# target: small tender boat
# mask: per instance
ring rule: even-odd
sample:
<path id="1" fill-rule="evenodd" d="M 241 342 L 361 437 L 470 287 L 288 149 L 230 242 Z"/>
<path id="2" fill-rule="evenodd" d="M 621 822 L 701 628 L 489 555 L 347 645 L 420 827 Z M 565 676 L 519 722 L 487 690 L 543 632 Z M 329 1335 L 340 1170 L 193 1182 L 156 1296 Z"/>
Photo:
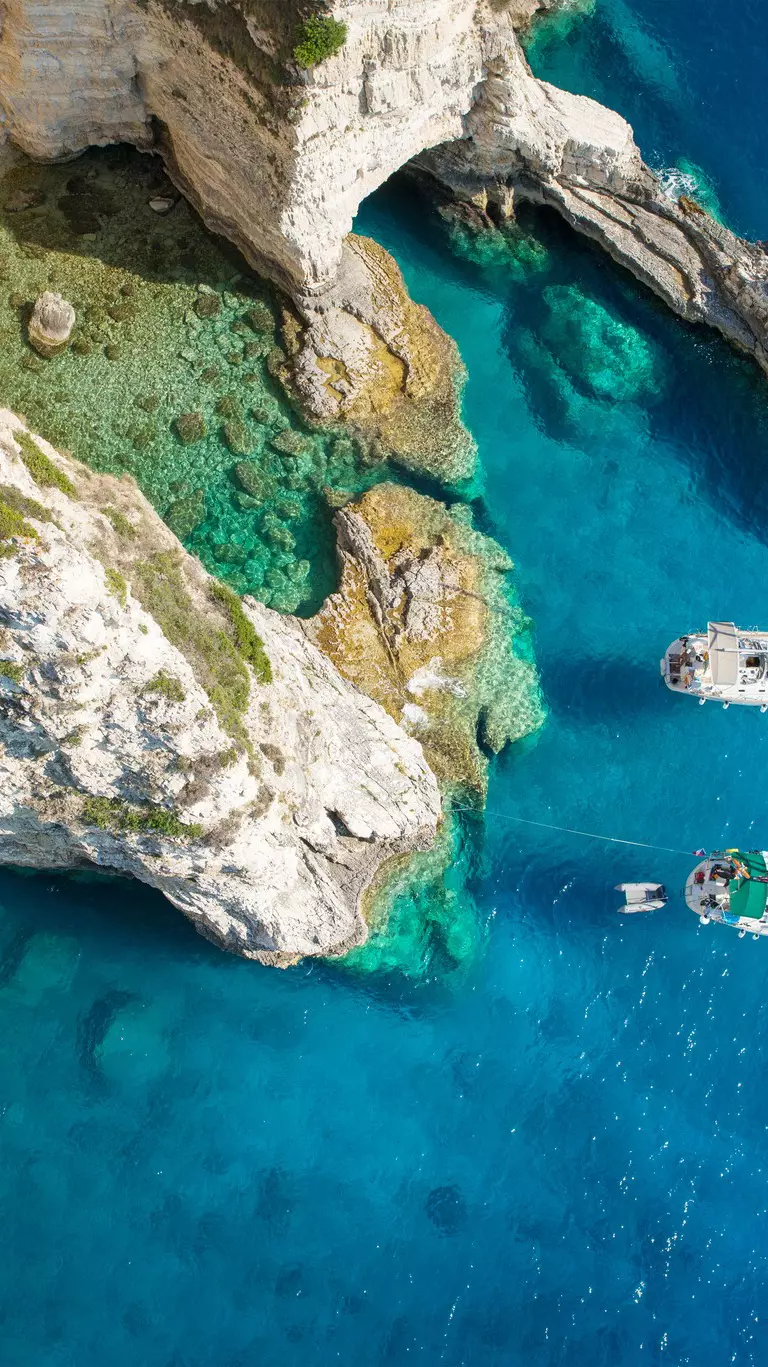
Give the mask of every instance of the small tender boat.
<path id="1" fill-rule="evenodd" d="M 687 904 L 700 918 L 703 925 L 714 921 L 736 928 L 741 936 L 750 931 L 754 938 L 768 934 L 768 851 L 748 851 L 728 850 L 723 853 L 715 852 L 708 855 L 693 869 L 686 882 L 685 897 Z"/>
<path id="2" fill-rule="evenodd" d="M 660 664 L 662 677 L 669 688 L 676 692 L 697 696 L 700 703 L 715 699 L 728 708 L 731 703 L 758 706 L 764 711 L 768 710 L 768 632 L 744 630 L 729 622 L 709 622 L 706 633 L 696 633 L 679 638 L 669 646 Z"/>
<path id="3" fill-rule="evenodd" d="M 619 908 L 619 912 L 630 914 L 640 912 L 654 911 L 664 906 L 667 900 L 667 893 L 663 886 L 656 883 L 623 883 L 616 886 L 616 891 L 623 892 L 625 896 L 625 905 Z"/>

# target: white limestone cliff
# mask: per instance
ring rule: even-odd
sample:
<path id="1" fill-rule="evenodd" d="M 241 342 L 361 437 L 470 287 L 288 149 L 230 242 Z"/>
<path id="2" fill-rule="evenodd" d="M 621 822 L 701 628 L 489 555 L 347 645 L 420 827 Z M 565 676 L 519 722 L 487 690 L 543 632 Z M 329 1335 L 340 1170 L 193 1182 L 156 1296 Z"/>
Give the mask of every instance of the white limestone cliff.
<path id="1" fill-rule="evenodd" d="M 366 937 L 361 898 L 379 868 L 391 855 L 430 844 L 440 816 L 440 794 L 417 741 L 407 736 L 382 708 L 344 680 L 330 660 L 309 641 L 301 624 L 246 598 L 243 608 L 262 640 L 272 670 L 251 668 L 237 652 L 227 603 L 198 562 L 186 554 L 130 480 L 94 474 L 27 433 L 22 421 L 0 409 L 0 862 L 32 868 L 99 869 L 132 876 L 164 893 L 210 940 L 241 955 L 281 964 L 301 955 L 337 953 Z"/>
<path id="2" fill-rule="evenodd" d="M 324 0 L 324 10 L 347 24 L 347 41 L 338 53 L 303 73 L 292 58 L 299 24 L 316 0 L 109 0 L 3 1 L 0 45 L 0 137 L 38 159 L 69 157 L 93 144 L 122 141 L 162 152 L 172 175 L 212 228 L 234 241 L 252 264 L 292 294 L 305 334 L 296 336 L 296 378 L 304 404 L 316 417 L 341 417 L 365 407 L 376 380 L 375 346 L 345 296 L 351 261 L 341 255 L 359 203 L 392 174 L 415 158 L 454 192 L 477 201 L 482 194 L 504 214 L 518 196 L 550 203 L 689 320 L 709 322 L 768 370 L 768 257 L 760 245 L 747 244 L 698 209 L 669 199 L 643 163 L 625 120 L 589 100 L 563 92 L 531 76 L 514 32 L 541 5 L 535 0 Z M 417 357 L 387 345 L 388 356 L 415 373 Z M 341 387 L 321 371 L 324 363 L 345 371 Z"/>

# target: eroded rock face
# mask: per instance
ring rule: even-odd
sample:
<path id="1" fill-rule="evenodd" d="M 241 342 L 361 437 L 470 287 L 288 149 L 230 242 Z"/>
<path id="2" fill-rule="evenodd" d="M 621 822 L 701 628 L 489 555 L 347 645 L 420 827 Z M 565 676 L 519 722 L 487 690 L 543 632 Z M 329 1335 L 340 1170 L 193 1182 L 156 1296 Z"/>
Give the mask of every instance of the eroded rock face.
<path id="1" fill-rule="evenodd" d="M 337 953 L 366 937 L 359 900 L 377 870 L 390 855 L 430 844 L 440 816 L 439 790 L 417 741 L 406 735 L 377 703 L 356 690 L 308 638 L 302 624 L 245 599 L 245 629 L 232 615 L 232 601 L 182 548 L 130 481 L 95 474 L 30 435 L 12 414 L 0 410 L 0 861 L 20 866 L 71 869 L 91 866 L 132 876 L 160 890 L 218 945 L 248 957 L 281 964 L 301 955 Z M 242 640 L 257 630 L 269 664 L 253 638 L 243 654 Z"/>
<path id="2" fill-rule="evenodd" d="M 450 513 L 444 505 L 402 486 L 383 483 L 335 514 L 342 585 L 305 629 L 348 679 L 376 699 L 399 722 L 421 740 L 431 767 L 446 784 L 459 784 L 484 793 L 488 765 L 479 744 L 495 751 L 535 730 L 544 719 L 534 666 L 517 644 L 526 624 L 506 593 L 504 579 L 512 564 L 499 545 L 474 531 L 461 511 Z"/>
<path id="3" fill-rule="evenodd" d="M 466 137 L 423 154 L 416 165 L 482 212 L 503 217 L 513 213 L 516 200 L 525 199 L 553 206 L 577 229 L 595 240 L 686 320 L 714 325 L 731 343 L 750 354 L 768 373 L 768 255 L 762 246 L 741 240 L 688 198 L 670 199 L 656 176 L 644 165 L 629 125 L 617 114 L 584 97 L 572 95 L 533 77 L 513 33 L 500 43 L 501 29 L 486 32 L 487 77 L 466 122 Z"/>
<path id="4" fill-rule="evenodd" d="M 299 394 L 304 410 L 319 419 L 341 420 L 352 424 L 408 469 L 425 472 L 441 480 L 457 481 L 471 475 L 477 451 L 463 423 L 460 410 L 460 392 L 465 373 L 456 345 L 437 324 L 428 310 L 410 300 L 400 270 L 390 255 L 373 240 L 352 234 L 346 239 L 336 281 L 321 295 L 301 298 L 295 309 L 285 308 L 283 333 L 290 360 L 289 382 Z"/>
<path id="5" fill-rule="evenodd" d="M 744 242 L 702 212 L 671 201 L 642 162 L 626 121 L 592 101 L 568 94 L 531 76 L 514 32 L 540 6 L 529 0 L 335 0 L 328 11 L 347 25 L 347 39 L 339 53 L 303 73 L 292 58 L 299 24 L 307 9 L 299 0 L 147 0 L 85 0 L 77 6 L 14 0 L 4 6 L 0 49 L 0 100 L 5 136 L 37 159 L 69 156 L 89 145 L 123 140 L 162 152 L 173 177 L 211 226 L 235 242 L 255 267 L 289 291 L 308 330 L 297 371 L 300 391 L 313 412 L 339 418 L 347 407 L 370 407 L 372 350 L 366 319 L 332 290 L 361 269 L 342 248 L 361 200 L 413 157 L 454 192 L 508 213 L 516 195 L 553 205 L 690 321 L 707 321 L 768 369 L 768 259 L 761 247 Z M 381 356 L 393 379 L 407 347 L 407 328 L 399 348 L 386 341 Z M 325 362 L 341 386 L 319 380 L 316 362 Z M 411 351 L 405 367 L 415 374 L 418 358 Z"/>

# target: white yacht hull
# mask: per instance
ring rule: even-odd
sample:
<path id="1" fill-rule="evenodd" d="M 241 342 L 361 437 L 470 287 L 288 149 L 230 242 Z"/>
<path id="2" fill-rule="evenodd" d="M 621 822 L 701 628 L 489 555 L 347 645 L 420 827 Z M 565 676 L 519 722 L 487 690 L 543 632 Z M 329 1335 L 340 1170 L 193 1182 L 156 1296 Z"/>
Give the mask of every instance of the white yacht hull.
<path id="1" fill-rule="evenodd" d="M 697 632 L 679 638 L 670 645 L 660 663 L 661 674 L 667 687 L 674 692 L 697 697 L 700 703 L 713 701 L 727 707 L 732 704 L 757 707 L 768 712 L 768 632 L 741 629 L 730 623 L 709 623 L 707 632 Z"/>

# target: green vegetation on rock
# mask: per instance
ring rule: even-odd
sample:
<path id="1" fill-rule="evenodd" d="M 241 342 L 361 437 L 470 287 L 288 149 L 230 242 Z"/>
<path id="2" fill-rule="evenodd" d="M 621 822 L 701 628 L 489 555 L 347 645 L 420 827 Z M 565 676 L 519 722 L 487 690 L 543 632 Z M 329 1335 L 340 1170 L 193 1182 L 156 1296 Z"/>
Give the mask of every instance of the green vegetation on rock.
<path id="1" fill-rule="evenodd" d="M 242 746 L 247 738 L 242 718 L 248 704 L 250 685 L 249 673 L 234 643 L 213 616 L 208 619 L 193 602 L 184 582 L 180 563 L 171 551 L 157 554 L 134 567 L 134 592 L 144 607 L 155 619 L 170 642 L 180 650 L 190 664 L 197 678 L 208 695 L 222 727 Z"/>
<path id="2" fill-rule="evenodd" d="M 108 504 L 103 510 L 104 514 L 108 519 L 119 536 L 127 540 L 135 539 L 136 535 L 136 527 L 117 509 Z"/>
<path id="3" fill-rule="evenodd" d="M 118 570 L 108 565 L 105 569 L 105 578 L 109 591 L 118 599 L 120 606 L 124 608 L 127 604 L 128 586 L 124 576 Z"/>
<path id="4" fill-rule="evenodd" d="M 89 797 L 83 803 L 81 818 L 85 824 L 116 832 L 127 832 L 140 834 L 155 833 L 178 839 L 191 839 L 199 837 L 204 829 L 199 823 L 185 823 L 165 808 L 146 805 L 133 805 L 120 800 L 103 797 Z"/>
<path id="5" fill-rule="evenodd" d="M 22 663 L 6 660 L 0 660 L 0 677 L 4 677 L 17 684 L 20 684 L 26 672 L 26 668 Z"/>
<path id="6" fill-rule="evenodd" d="M 186 693 L 178 678 L 161 670 L 144 687 L 144 692 L 155 692 L 165 697 L 168 701 L 182 703 L 186 698 Z"/>
<path id="7" fill-rule="evenodd" d="M 27 498 L 12 486 L 0 486 L 0 557 L 6 558 L 15 553 L 11 538 L 18 536 L 38 540 L 37 530 L 27 522 L 24 515 L 36 517 L 40 520 L 51 521 L 50 515 L 46 509 L 35 500 Z"/>
<path id="8" fill-rule="evenodd" d="M 301 25 L 297 33 L 297 40 L 293 54 L 297 65 L 305 69 L 309 69 L 337 53 L 345 43 L 347 35 L 347 25 L 331 16 L 313 15 Z"/>
<path id="9" fill-rule="evenodd" d="M 34 481 L 41 487 L 55 487 L 72 498 L 77 498 L 77 491 L 74 484 L 42 450 L 28 432 L 15 428 L 13 435 L 21 450 L 21 457 Z"/>
<path id="10" fill-rule="evenodd" d="M 270 663 L 265 651 L 264 644 L 246 614 L 238 597 L 230 587 L 214 579 L 210 586 L 210 591 L 215 600 L 224 608 L 227 613 L 235 635 L 235 644 L 239 653 L 252 667 L 258 679 L 264 683 L 272 682 L 272 672 Z"/>

